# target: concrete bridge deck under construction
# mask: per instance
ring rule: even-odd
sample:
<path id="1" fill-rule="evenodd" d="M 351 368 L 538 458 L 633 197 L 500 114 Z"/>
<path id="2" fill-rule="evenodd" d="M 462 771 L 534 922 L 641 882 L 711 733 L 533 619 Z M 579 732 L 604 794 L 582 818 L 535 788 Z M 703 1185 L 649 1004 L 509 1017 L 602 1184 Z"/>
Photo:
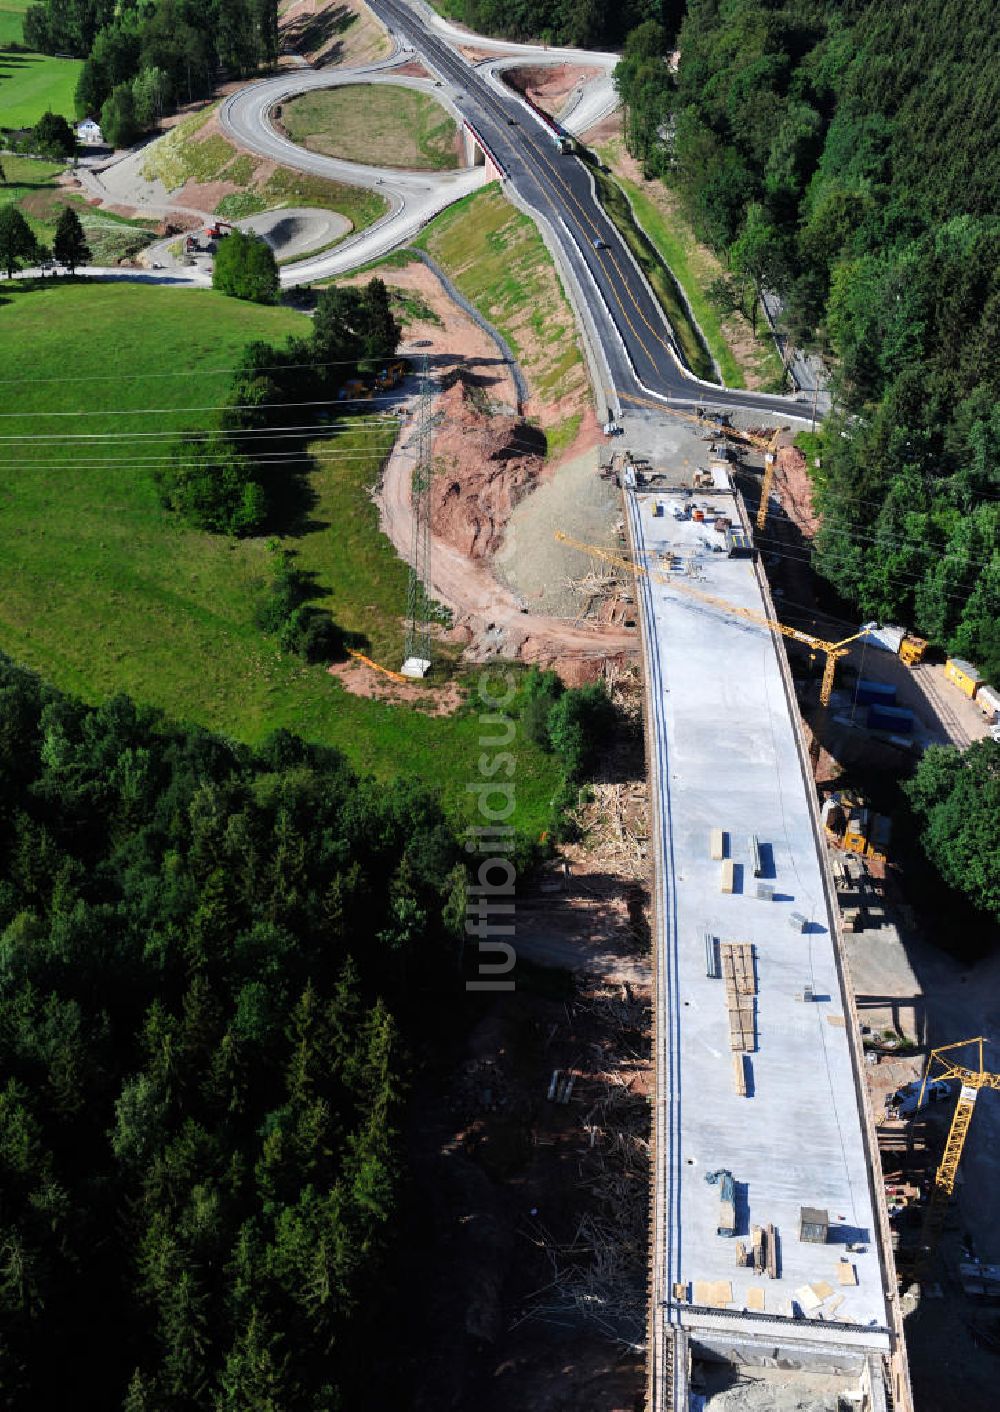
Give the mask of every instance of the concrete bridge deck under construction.
<path id="1" fill-rule="evenodd" d="M 898 1311 L 886 1262 L 859 1055 L 808 769 L 781 640 L 769 630 L 699 601 L 684 586 L 772 617 L 769 593 L 752 557 L 729 557 L 714 512 L 747 530 L 745 513 L 724 469 L 716 468 L 714 488 L 692 488 L 695 456 L 708 464 L 705 444 L 689 437 L 654 490 L 626 489 L 629 534 L 637 562 L 678 583 L 677 590 L 650 574 L 637 580 L 646 662 L 649 760 L 657 812 L 657 1053 L 656 1179 L 653 1218 L 652 1408 L 688 1405 L 668 1393 L 675 1340 L 708 1360 L 843 1375 L 845 1389 L 866 1388 L 865 1406 L 884 1407 L 883 1360 L 897 1344 Z M 826 1239 L 801 1239 L 804 1207 L 826 1215 Z M 727 1223 L 720 1172 L 732 1175 L 732 1235 L 718 1233 Z M 755 1228 L 765 1232 L 756 1269 L 752 1263 Z"/>

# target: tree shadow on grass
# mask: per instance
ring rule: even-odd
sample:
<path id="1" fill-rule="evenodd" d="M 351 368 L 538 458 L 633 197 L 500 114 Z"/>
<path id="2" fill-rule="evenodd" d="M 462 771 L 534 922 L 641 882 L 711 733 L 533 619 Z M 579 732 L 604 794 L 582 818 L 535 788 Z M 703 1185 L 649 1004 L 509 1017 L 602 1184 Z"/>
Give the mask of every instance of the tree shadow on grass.
<path id="1" fill-rule="evenodd" d="M 251 437 L 249 448 L 245 443 L 239 447 L 242 454 L 251 454 L 255 457 L 257 475 L 266 494 L 268 507 L 266 533 L 296 538 L 330 528 L 329 523 L 318 519 L 313 514 L 319 500 L 311 479 L 320 462 L 308 451 L 309 435 L 260 440 Z"/>
<path id="2" fill-rule="evenodd" d="M 285 28 L 284 46 L 286 50 L 318 53 L 338 36 L 342 35 L 357 22 L 359 16 L 345 6 L 338 6 L 320 14 L 303 16 Z M 330 62 L 332 51 L 321 56 L 320 62 Z M 339 50 L 343 47 L 338 44 L 335 49 Z"/>
<path id="3" fill-rule="evenodd" d="M 312 663 L 346 661 L 352 651 L 366 653 L 371 650 L 370 639 L 362 632 L 346 629 L 336 620 L 330 608 L 318 605 L 316 600 L 329 598 L 332 592 L 318 580 L 316 571 L 299 568 L 297 550 L 285 549 L 282 553 L 283 562 L 290 568 L 289 580 L 291 588 L 290 616 L 282 628 L 257 616 L 258 625 L 265 631 L 274 632 L 277 627 L 282 648 L 295 652 Z M 293 640 L 281 640 L 294 623 Z M 267 607 L 266 598 L 257 607 Z"/>

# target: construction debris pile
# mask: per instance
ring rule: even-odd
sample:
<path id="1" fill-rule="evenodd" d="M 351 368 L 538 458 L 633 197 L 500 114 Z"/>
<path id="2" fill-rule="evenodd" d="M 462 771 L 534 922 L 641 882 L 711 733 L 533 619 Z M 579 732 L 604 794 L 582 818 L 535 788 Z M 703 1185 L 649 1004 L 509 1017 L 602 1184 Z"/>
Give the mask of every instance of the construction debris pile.
<path id="1" fill-rule="evenodd" d="M 633 1350 L 640 1348 L 645 1338 L 646 1276 L 650 1144 L 648 1099 L 640 1084 L 640 1070 L 624 1071 L 619 1064 L 630 1058 L 643 1067 L 648 1049 L 649 1006 L 626 985 L 614 988 L 595 986 L 566 1008 L 572 1033 L 593 1032 L 602 1038 L 589 1042 L 571 1070 L 554 1070 L 546 1092 L 549 1102 L 575 1105 L 576 1184 L 582 1196 L 582 1210 L 570 1239 L 560 1239 L 546 1226 L 540 1214 L 533 1214 L 522 1233 L 545 1254 L 551 1278 L 528 1297 L 515 1323 L 535 1319 L 562 1323 L 571 1312 L 595 1325 L 607 1337 Z"/>
<path id="2" fill-rule="evenodd" d="M 589 787 L 581 801 L 568 814 L 569 825 L 583 841 L 588 855 L 598 858 L 619 877 L 648 881 L 650 840 L 648 784 L 641 766 L 642 732 L 642 696 L 637 667 L 608 662 L 604 674 L 606 690 L 619 718 L 627 727 L 620 732 L 622 759 L 607 758 L 602 762 L 603 772 L 612 778 L 599 779 Z M 647 936 L 644 922 L 636 931 L 645 944 Z M 571 847 L 563 851 L 571 860 L 577 851 Z M 633 761 L 627 758 L 630 750 L 637 756 Z"/>
<path id="3" fill-rule="evenodd" d="M 563 581 L 566 589 L 579 599 L 577 623 L 589 617 L 605 626 L 634 628 L 636 624 L 636 606 L 633 575 L 623 564 L 610 562 L 595 555 L 591 559 L 587 573 L 566 577 Z M 615 525 L 615 536 L 620 549 L 625 549 L 625 533 L 624 520 L 620 518 Z M 601 474 L 606 478 L 613 473 L 609 468 L 602 468 Z"/>

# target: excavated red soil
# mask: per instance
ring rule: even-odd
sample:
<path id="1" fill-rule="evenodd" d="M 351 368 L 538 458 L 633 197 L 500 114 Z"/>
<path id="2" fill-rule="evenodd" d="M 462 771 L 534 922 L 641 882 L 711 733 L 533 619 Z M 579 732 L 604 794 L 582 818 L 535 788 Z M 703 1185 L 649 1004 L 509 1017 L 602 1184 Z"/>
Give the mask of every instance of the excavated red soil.
<path id="1" fill-rule="evenodd" d="M 410 60 L 403 64 L 392 68 L 393 77 L 410 77 L 428 79 L 432 78 L 430 71 L 421 63 L 417 60 Z"/>
<path id="2" fill-rule="evenodd" d="M 557 65 L 521 66 L 503 71 L 503 78 L 510 86 L 527 98 L 550 117 L 558 118 L 569 96 L 581 85 L 601 75 L 602 69 L 565 64 Z"/>
<path id="3" fill-rule="evenodd" d="M 397 682 L 357 660 L 331 665 L 327 670 L 350 694 L 391 703 L 412 705 L 432 716 L 452 715 L 462 703 L 463 694 L 461 689 L 454 681 L 432 689 L 421 684 Z"/>
<path id="4" fill-rule="evenodd" d="M 783 508 L 803 536 L 810 539 L 814 537 L 819 527 L 820 521 L 814 510 L 812 485 L 804 454 L 795 447 L 782 447 L 777 451 L 774 490 L 779 497 Z"/>
<path id="5" fill-rule="evenodd" d="M 433 533 L 472 559 L 488 558 L 498 549 L 513 507 L 533 488 L 544 464 L 538 435 L 527 423 L 515 417 L 485 413 L 475 402 L 476 392 L 459 376 L 443 393 L 436 408 L 440 423 L 433 446 L 435 472 L 431 489 Z"/>

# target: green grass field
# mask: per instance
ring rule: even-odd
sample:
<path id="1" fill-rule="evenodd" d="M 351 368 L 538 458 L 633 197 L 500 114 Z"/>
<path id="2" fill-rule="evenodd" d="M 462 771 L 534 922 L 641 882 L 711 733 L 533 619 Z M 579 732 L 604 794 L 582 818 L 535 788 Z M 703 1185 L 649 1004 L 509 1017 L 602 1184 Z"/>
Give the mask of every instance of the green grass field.
<path id="1" fill-rule="evenodd" d="M 11 43 L 21 43 L 23 39 L 23 14 L 30 0 L 0 0 L 0 49 Z"/>
<path id="2" fill-rule="evenodd" d="M 75 113 L 75 91 L 82 64 L 80 60 L 59 58 L 33 53 L 15 53 L 3 47 L 22 40 L 22 15 L 28 4 L 17 0 L 0 0 L 0 128 L 18 128 L 32 125 L 49 109 L 73 120 Z"/>
<path id="3" fill-rule="evenodd" d="M 308 326 L 302 315 L 227 299 L 209 291 L 156 290 L 137 285 L 55 285 L 37 289 L 0 287 L 1 400 L 6 413 L 0 435 L 33 440 L 0 442 L 0 649 L 92 702 L 121 689 L 172 714 L 253 743 L 278 726 L 341 748 L 357 768 L 385 777 L 407 771 L 439 785 L 456 817 L 470 811 L 465 782 L 476 778 L 480 728 L 473 712 L 446 717 L 348 695 L 324 670 L 283 654 L 252 623 L 252 609 L 265 584 L 269 556 L 264 539 L 234 541 L 182 528 L 159 505 L 151 475 L 155 457 L 169 454 L 162 433 L 209 427 L 224 396 L 235 357 L 252 337 L 277 341 Z M 284 541 L 317 576 L 333 614 L 345 628 L 368 635 L 375 657 L 398 666 L 406 571 L 380 532 L 368 493 L 390 439 L 383 425 L 368 423 L 315 446 L 323 457 L 310 477 L 315 498 L 303 533 Z M 518 752 L 517 821 L 532 833 L 548 827 L 558 776 L 556 763 L 522 740 Z M 68 434 L 115 439 L 62 445 Z M 87 412 L 80 418 L 43 417 L 54 410 Z"/>
<path id="4" fill-rule="evenodd" d="M 236 148 L 220 134 L 203 135 L 202 130 L 216 112 L 213 105 L 187 117 L 146 150 L 142 174 L 148 179 L 160 179 L 169 191 L 175 191 L 188 182 L 206 183 L 227 182 L 239 189 L 224 196 L 215 207 L 218 214 L 232 220 L 267 210 L 296 206 L 310 206 L 335 210 L 351 222 L 352 230 L 362 230 L 387 211 L 387 201 L 373 191 L 282 168 L 275 168 L 267 179 L 256 176 L 260 161 L 248 153 L 238 154 Z"/>
<path id="5" fill-rule="evenodd" d="M 39 238 L 51 238 L 60 205 L 56 179 L 64 169 L 65 164 L 4 154 L 2 163 L 6 180 L 0 187 L 0 206 L 14 202 L 19 206 Z"/>
<path id="6" fill-rule="evenodd" d="M 12 42 L 20 43 L 23 39 L 23 18 L 26 10 L 33 0 L 0 0 L 0 45 Z"/>
<path id="7" fill-rule="evenodd" d="M 307 93 L 283 105 L 281 120 L 291 139 L 315 152 L 348 160 L 415 170 L 455 169 L 459 164 L 454 121 L 435 99 L 426 94 L 397 85 L 361 84 Z"/>
<path id="8" fill-rule="evenodd" d="M 552 261 L 533 222 L 508 203 L 496 186 L 490 186 L 456 203 L 436 217 L 414 243 L 432 255 L 470 302 L 504 335 L 521 364 L 531 388 L 540 401 L 550 404 L 574 397 L 581 407 L 588 399 L 587 376 L 572 312 Z"/>

